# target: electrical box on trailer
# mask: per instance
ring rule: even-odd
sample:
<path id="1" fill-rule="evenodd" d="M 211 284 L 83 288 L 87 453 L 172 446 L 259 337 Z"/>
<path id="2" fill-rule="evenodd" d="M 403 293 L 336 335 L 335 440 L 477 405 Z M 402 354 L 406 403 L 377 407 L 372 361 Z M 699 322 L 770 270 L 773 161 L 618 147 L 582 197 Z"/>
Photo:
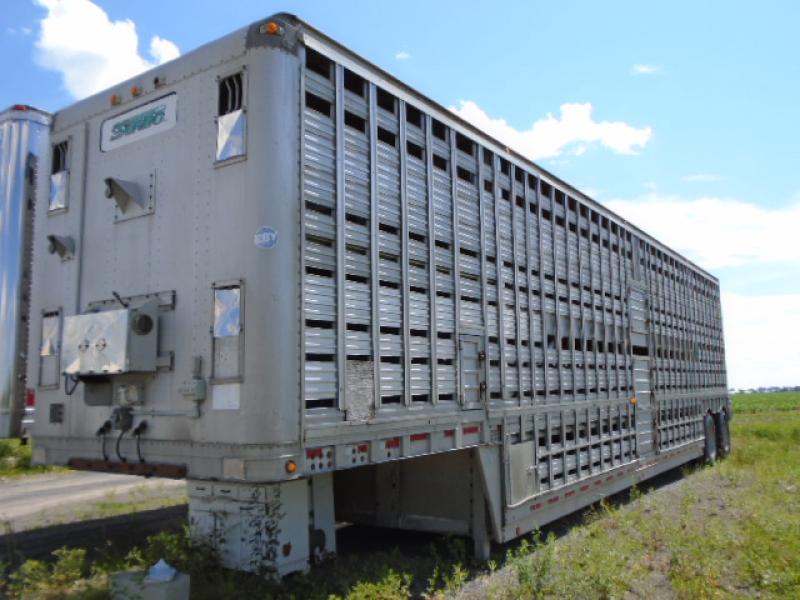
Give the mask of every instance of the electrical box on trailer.
<path id="1" fill-rule="evenodd" d="M 153 302 L 138 308 L 127 308 L 70 316 L 66 317 L 64 321 L 62 368 L 63 373 L 79 377 L 107 374 L 120 374 L 134 372 L 151 372 L 157 369 L 157 349 L 158 327 L 157 306 Z"/>

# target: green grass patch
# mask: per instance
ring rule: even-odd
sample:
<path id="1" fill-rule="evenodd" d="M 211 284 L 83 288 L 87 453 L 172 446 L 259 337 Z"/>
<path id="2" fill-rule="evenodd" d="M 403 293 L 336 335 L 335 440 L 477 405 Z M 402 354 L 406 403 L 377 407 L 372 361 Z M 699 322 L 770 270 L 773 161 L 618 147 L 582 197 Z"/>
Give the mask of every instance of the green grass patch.
<path id="1" fill-rule="evenodd" d="M 773 393 L 764 393 L 738 394 L 731 397 L 733 405 L 734 418 L 737 413 L 752 413 L 785 411 L 800 410 L 800 392 L 775 392 Z"/>
<path id="2" fill-rule="evenodd" d="M 60 467 L 55 467 L 40 465 L 32 465 L 32 443 L 22 444 L 20 440 L 16 439 L 0 439 L 0 478 L 7 478 L 63 470 L 67 470 Z"/>

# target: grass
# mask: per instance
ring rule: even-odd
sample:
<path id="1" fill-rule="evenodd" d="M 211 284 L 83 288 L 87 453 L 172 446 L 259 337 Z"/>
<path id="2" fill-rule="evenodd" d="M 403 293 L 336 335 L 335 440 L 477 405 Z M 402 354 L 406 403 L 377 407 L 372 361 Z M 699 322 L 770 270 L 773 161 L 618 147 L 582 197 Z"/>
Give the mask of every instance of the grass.
<path id="1" fill-rule="evenodd" d="M 0 439 L 0 478 L 13 478 L 28 475 L 58 471 L 65 471 L 66 469 L 59 467 L 53 467 L 41 465 L 32 465 L 32 443 L 23 444 L 17 439 Z"/>
<path id="2" fill-rule="evenodd" d="M 764 393 L 740 394 L 732 396 L 733 403 L 734 415 L 740 412 L 747 413 L 778 412 L 796 410 L 800 410 L 800 392 L 777 392 L 773 393 Z"/>
<path id="3" fill-rule="evenodd" d="M 518 543 L 484 566 L 471 563 L 464 539 L 441 538 L 423 552 L 403 553 L 397 550 L 339 557 L 309 574 L 289 577 L 281 583 L 219 568 L 214 549 L 183 534 L 160 534 L 125 556 L 115 556 L 112 549 L 102 558 L 90 561 L 83 550 L 60 550 L 49 563 L 29 561 L 8 576 L 5 592 L 10 598 L 50 599 L 61 598 L 93 600 L 107 597 L 108 575 L 116 570 L 143 568 L 161 558 L 192 575 L 193 598 L 305 598 L 331 600 L 405 599 L 410 597 L 509 600 L 519 598 L 607 598 L 630 597 L 697 599 L 734 598 L 800 598 L 800 409 L 800 395 L 771 394 L 759 399 L 751 395 L 734 397 L 733 454 L 713 467 L 689 466 L 682 480 L 647 495 L 632 491 L 633 502 L 617 505 L 605 503 L 589 512 L 583 523 L 559 538 L 535 536 Z"/>
<path id="4" fill-rule="evenodd" d="M 751 395 L 734 397 L 733 454 L 712 468 L 694 467 L 679 484 L 617 509 L 605 504 L 586 523 L 559 540 L 553 538 L 523 547 L 508 555 L 505 577 L 495 574 L 484 577 L 477 597 L 510 598 L 566 597 L 577 598 L 611 598 L 629 595 L 652 598 L 712 599 L 717 598 L 800 598 L 800 410 L 800 394 L 770 394 L 752 399 Z M 775 410 L 770 409 L 771 396 L 775 396 Z"/>

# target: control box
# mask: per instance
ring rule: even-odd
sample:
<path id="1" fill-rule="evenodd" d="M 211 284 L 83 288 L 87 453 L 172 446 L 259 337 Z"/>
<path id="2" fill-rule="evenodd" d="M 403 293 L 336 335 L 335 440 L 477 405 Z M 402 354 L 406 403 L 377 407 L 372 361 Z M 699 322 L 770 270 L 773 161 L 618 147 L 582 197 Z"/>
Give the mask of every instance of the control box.
<path id="1" fill-rule="evenodd" d="M 154 372 L 157 367 L 158 316 L 156 303 L 149 303 L 137 308 L 126 308 L 68 316 L 64 320 L 61 369 L 63 373 L 77 377 L 86 376 L 119 374 L 135 372 Z"/>

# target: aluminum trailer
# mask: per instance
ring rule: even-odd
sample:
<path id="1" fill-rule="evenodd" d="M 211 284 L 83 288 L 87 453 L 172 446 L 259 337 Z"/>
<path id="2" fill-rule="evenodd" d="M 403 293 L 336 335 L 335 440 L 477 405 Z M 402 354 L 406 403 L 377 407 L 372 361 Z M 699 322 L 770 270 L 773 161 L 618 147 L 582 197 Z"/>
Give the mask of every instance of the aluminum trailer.
<path id="1" fill-rule="evenodd" d="M 30 266 L 34 209 L 37 187 L 45 187 L 46 180 L 39 166 L 43 155 L 47 152 L 50 118 L 47 113 L 25 105 L 17 104 L 0 113 L 0 438 L 26 436 L 28 427 L 32 424 L 33 394 L 27 392 L 26 384 L 30 282 Z"/>
<path id="2" fill-rule="evenodd" d="M 254 570 L 266 559 L 286 574 L 335 549 L 336 520 L 472 536 L 478 555 L 486 556 L 491 541 L 505 542 L 616 491 L 714 450 L 718 438 L 726 446 L 728 399 L 717 279 L 604 207 L 292 15 L 276 14 L 55 114 L 52 133 L 54 164 L 49 196 L 63 199 L 57 208 L 38 202 L 34 273 L 32 349 L 42 342 L 42 321 L 55 316 L 62 332 L 55 355 L 30 362 L 28 375 L 38 386 L 35 458 L 41 462 L 147 475 L 187 478 L 192 526 L 220 541 L 226 565 Z M 62 241 L 52 254 L 45 252 L 47 235 Z"/>

